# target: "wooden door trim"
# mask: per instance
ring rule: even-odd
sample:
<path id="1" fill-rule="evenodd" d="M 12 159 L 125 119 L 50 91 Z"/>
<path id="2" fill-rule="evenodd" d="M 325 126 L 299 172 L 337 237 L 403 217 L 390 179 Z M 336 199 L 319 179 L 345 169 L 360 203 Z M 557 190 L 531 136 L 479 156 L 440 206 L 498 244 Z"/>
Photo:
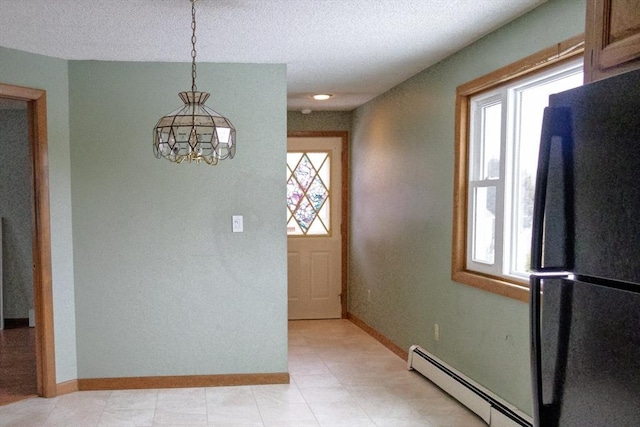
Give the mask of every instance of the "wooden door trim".
<path id="1" fill-rule="evenodd" d="M 347 319 L 348 305 L 348 243 L 349 229 L 348 225 L 349 217 L 349 176 L 348 174 L 349 156 L 348 131 L 289 131 L 286 137 L 291 138 L 299 137 L 302 138 L 312 138 L 335 137 L 341 138 L 342 142 L 341 173 L 342 173 L 341 220 L 341 242 L 342 246 L 341 251 L 342 262 L 341 283 L 341 318 Z"/>
<path id="2" fill-rule="evenodd" d="M 54 340 L 51 253 L 49 185 L 46 95 L 44 90 L 0 84 L 0 97 L 28 101 L 30 151 L 33 168 L 32 177 L 34 196 L 33 257 L 34 287 L 34 308 L 36 319 L 36 352 L 37 374 L 37 392 L 40 397 L 52 397 L 56 395 L 56 386 Z"/>

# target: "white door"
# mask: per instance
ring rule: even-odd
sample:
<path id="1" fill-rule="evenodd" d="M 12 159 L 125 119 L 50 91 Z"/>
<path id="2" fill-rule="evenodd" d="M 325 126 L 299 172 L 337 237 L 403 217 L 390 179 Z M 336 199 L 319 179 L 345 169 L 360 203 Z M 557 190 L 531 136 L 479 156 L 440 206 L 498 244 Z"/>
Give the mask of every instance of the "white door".
<path id="1" fill-rule="evenodd" d="M 341 202 L 342 198 L 341 163 L 342 137 L 289 137 L 287 159 L 287 218 L 288 250 L 288 307 L 289 319 L 313 319 L 340 318 L 342 314 L 341 298 L 342 288 L 342 269 Z"/>

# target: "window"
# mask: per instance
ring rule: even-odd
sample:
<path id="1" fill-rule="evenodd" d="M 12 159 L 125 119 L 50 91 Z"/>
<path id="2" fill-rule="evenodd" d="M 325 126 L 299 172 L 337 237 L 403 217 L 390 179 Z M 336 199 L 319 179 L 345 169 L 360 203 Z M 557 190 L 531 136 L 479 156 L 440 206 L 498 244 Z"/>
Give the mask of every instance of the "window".
<path id="1" fill-rule="evenodd" d="M 298 152 L 288 151 L 287 156 L 287 235 L 329 236 L 331 232 L 330 209 L 330 178 L 331 152 Z"/>
<path id="2" fill-rule="evenodd" d="M 462 86 L 457 89 L 456 140 L 456 159 L 452 279 L 521 300 L 528 300 L 528 282 L 534 186 L 543 109 L 547 104 L 549 95 L 582 85 L 582 37 L 577 37 Z"/>

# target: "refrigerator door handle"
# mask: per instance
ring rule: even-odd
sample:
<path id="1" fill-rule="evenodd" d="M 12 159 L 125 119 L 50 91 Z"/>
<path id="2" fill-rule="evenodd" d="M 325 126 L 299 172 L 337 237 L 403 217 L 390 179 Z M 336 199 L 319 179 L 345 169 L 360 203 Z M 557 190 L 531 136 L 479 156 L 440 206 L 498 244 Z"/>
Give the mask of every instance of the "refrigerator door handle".
<path id="1" fill-rule="evenodd" d="M 547 191 L 551 154 L 552 143 L 560 137 L 561 142 L 569 141 L 571 137 L 571 109 L 566 107 L 547 107 L 544 111 L 535 187 L 532 232 L 531 269 L 535 272 L 549 272 L 566 271 L 570 266 L 566 265 L 545 267 L 543 261 L 543 248 Z M 563 163 L 567 160 L 563 158 Z"/>
<path id="2" fill-rule="evenodd" d="M 532 373 L 533 403 L 533 412 L 534 426 L 537 427 L 541 426 L 542 407 L 543 407 L 542 396 L 541 348 L 541 334 L 540 330 L 541 310 L 540 298 L 541 288 L 541 277 L 534 275 L 530 275 L 530 342 Z"/>
<path id="3" fill-rule="evenodd" d="M 534 274 L 530 275 L 530 341 L 533 402 L 533 411 L 534 427 L 557 426 L 558 405 L 562 398 L 562 388 L 566 367 L 568 334 L 571 327 L 572 287 L 563 285 L 560 296 L 562 309 L 558 323 L 559 331 L 558 342 L 555 355 L 548 354 L 544 357 L 553 357 L 557 362 L 551 377 L 543 380 L 542 357 L 542 308 L 541 297 L 544 293 L 544 280 L 572 279 L 573 274 L 568 272 Z M 547 388 L 549 395 L 543 396 L 543 385 L 546 381 Z"/>

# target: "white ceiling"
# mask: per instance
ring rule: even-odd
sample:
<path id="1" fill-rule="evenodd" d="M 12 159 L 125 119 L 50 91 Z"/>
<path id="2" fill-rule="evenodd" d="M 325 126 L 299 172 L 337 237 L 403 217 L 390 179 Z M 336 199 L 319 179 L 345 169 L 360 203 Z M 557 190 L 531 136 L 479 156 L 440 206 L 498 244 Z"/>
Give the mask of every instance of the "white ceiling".
<path id="1" fill-rule="evenodd" d="M 197 62 L 261 63 L 287 63 L 288 110 L 350 110 L 364 103 L 490 32 L 541 4 L 547 0 L 199 0 L 196 4 L 197 26 Z M 189 0 L 0 0 L 0 46 L 72 60 L 191 61 L 191 13 Z M 323 102 L 312 100 L 309 94 L 329 92 L 336 96 Z M 190 74 L 185 79 L 185 87 L 190 86 Z M 215 87 L 206 90 L 215 93 Z"/>

